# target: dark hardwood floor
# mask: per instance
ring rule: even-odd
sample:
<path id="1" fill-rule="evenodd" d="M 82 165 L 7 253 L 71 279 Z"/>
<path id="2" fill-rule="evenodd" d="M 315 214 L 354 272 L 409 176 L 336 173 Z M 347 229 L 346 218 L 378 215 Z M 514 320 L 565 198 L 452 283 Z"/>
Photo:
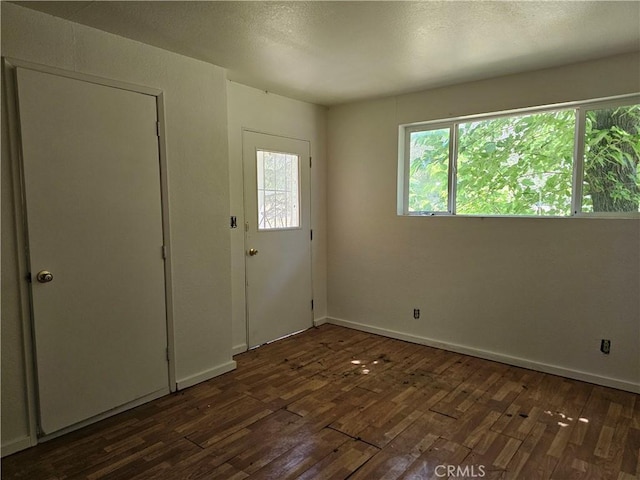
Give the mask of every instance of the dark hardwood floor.
<path id="1" fill-rule="evenodd" d="M 514 479 L 638 479 L 640 474 L 640 396 L 625 392 L 330 325 L 324 325 L 235 357 L 238 370 L 163 398 L 2 460 L 2 479 L 222 479 L 348 479 L 359 480 L 454 478 Z"/>

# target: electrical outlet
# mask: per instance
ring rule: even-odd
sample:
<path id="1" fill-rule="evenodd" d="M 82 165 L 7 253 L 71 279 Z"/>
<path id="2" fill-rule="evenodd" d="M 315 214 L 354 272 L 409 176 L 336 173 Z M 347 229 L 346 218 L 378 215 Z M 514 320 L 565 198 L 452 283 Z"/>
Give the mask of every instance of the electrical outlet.
<path id="1" fill-rule="evenodd" d="M 602 353 L 606 354 L 610 354 L 611 346 L 611 341 L 607 339 L 602 339 L 600 349 Z"/>
<path id="2" fill-rule="evenodd" d="M 414 319 L 419 319 L 420 317 L 420 309 L 414 309 L 413 312 Z"/>

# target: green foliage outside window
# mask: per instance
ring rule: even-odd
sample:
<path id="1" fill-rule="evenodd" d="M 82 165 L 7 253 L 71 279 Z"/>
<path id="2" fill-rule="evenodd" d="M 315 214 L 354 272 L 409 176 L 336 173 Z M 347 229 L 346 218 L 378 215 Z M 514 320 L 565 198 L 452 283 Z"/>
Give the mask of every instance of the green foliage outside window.
<path id="1" fill-rule="evenodd" d="M 410 141 L 411 148 L 410 159 L 409 212 L 429 211 L 434 212 L 446 212 L 448 199 L 449 133 L 449 129 L 443 129 L 422 131 L 412 133 Z"/>
<path id="2" fill-rule="evenodd" d="M 570 110 L 514 117 L 505 117 L 482 121 L 460 124 L 457 187 L 457 212 L 461 214 L 525 215 L 569 215 L 571 207 L 572 163 L 574 144 L 575 111 Z"/>
<path id="3" fill-rule="evenodd" d="M 455 176 L 455 209 L 457 214 L 478 215 L 537 215 L 566 216 L 571 214 L 576 123 L 576 109 L 554 111 L 473 121 L 429 130 L 412 131 L 410 135 L 408 212 L 448 212 L 450 142 L 455 127 L 457 135 L 457 170 Z M 640 204 L 640 105 L 587 111 L 584 141 L 584 160 L 582 212 L 638 212 Z"/>
<path id="4" fill-rule="evenodd" d="M 583 193 L 583 211 L 592 212 L 640 212 L 640 104 L 612 109 L 591 110 L 586 113 L 586 124 L 585 167 Z"/>

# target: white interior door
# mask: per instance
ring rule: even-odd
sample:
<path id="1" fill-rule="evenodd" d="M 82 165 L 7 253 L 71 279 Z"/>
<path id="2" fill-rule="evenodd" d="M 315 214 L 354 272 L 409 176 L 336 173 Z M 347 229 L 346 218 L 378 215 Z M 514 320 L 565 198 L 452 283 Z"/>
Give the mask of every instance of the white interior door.
<path id="1" fill-rule="evenodd" d="M 310 189 L 310 161 L 309 142 L 246 131 L 243 135 L 243 145 L 245 204 L 245 236 L 247 293 L 248 345 L 252 347 L 310 327 L 313 323 L 311 270 Z"/>
<path id="2" fill-rule="evenodd" d="M 17 78 L 27 224 L 40 428 L 46 435 L 146 396 L 169 390 L 168 374 L 164 263 L 162 252 L 163 240 L 156 98 L 148 95 L 18 67 Z M 51 271 L 52 278 L 42 274 L 39 281 L 38 272 Z"/>

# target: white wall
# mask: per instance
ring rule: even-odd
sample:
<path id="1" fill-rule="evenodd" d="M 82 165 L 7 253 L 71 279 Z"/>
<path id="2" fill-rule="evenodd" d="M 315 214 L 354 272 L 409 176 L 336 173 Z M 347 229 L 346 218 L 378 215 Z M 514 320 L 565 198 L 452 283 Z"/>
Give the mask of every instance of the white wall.
<path id="1" fill-rule="evenodd" d="M 229 185 L 225 71 L 221 68 L 14 5 L 2 1 L 2 55 L 54 67 L 161 89 L 165 96 L 166 133 L 173 274 L 173 302 L 176 380 L 180 386 L 188 385 L 231 369 L 235 365 L 231 358 L 231 301 L 229 219 Z M 31 442 L 26 404 L 26 388 L 20 305 L 16 286 L 18 282 L 16 237 L 13 198 L 11 179 L 11 159 L 7 153 L 7 134 L 3 90 L 2 171 L 2 442 L 4 454 Z"/>
<path id="2" fill-rule="evenodd" d="M 450 217 L 402 217 L 396 215 L 398 125 L 405 123 L 636 92 L 640 89 L 640 56 L 626 55 L 598 61 L 330 108 L 328 118 L 328 296 L 330 321 L 389 335 L 458 350 L 640 392 L 640 221 L 609 219 L 472 218 Z M 600 338 L 612 339 L 612 352 L 608 357 L 599 352 Z M 413 308 L 421 308 L 421 319 L 413 320 Z"/>
<path id="3" fill-rule="evenodd" d="M 327 308 L 326 279 L 326 162 L 325 158 L 326 134 L 326 108 L 298 101 L 232 82 L 228 82 L 228 114 L 231 214 L 237 217 L 239 228 L 232 230 L 231 237 L 232 267 L 232 305 L 234 354 L 246 350 L 247 346 L 245 292 L 244 216 L 242 158 L 242 130 L 246 129 L 310 141 L 311 155 L 313 159 L 311 178 L 312 228 L 314 232 L 312 247 L 312 260 L 314 311 L 314 318 L 319 324 L 325 320 Z"/>

